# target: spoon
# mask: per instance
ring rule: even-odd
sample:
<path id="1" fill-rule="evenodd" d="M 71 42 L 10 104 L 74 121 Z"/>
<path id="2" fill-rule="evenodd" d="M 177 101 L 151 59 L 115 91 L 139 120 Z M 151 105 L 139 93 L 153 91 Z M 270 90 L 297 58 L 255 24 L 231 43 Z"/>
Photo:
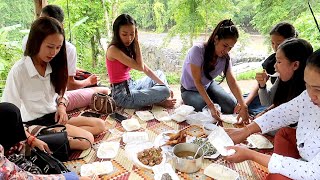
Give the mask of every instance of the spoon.
<path id="1" fill-rule="evenodd" d="M 194 156 L 192 157 L 193 156 L 189 156 L 186 158 L 192 160 L 195 159 L 198 154 L 200 149 L 205 145 L 208 140 L 207 138 L 198 148 Z"/>
<path id="2" fill-rule="evenodd" d="M 266 74 L 270 77 L 279 77 L 279 73 L 277 72 L 273 73 L 275 74 Z"/>

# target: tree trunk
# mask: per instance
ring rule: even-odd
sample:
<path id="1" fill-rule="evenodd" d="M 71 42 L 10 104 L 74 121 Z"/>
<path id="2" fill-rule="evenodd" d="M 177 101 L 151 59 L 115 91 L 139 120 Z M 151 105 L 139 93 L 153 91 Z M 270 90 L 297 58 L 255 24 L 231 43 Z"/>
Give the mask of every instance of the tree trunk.
<path id="1" fill-rule="evenodd" d="M 90 40 L 91 44 L 92 56 L 92 67 L 95 68 L 97 63 L 97 54 L 96 49 L 95 45 L 96 47 L 95 42 L 95 36 L 93 35 Z"/>
<path id="2" fill-rule="evenodd" d="M 42 8 L 46 6 L 47 4 L 48 6 L 48 1 L 46 0 L 34 0 L 35 10 L 35 14 L 37 19 L 40 15 Z"/>

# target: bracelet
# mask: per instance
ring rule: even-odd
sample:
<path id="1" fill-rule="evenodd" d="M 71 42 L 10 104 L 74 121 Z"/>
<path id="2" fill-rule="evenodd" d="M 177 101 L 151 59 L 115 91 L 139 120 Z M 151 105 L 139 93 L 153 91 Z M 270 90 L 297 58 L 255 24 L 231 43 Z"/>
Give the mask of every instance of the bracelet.
<path id="1" fill-rule="evenodd" d="M 36 137 L 32 135 L 31 135 L 27 138 L 27 142 L 30 146 L 31 146 Z M 31 141 L 28 143 L 28 141 L 30 137 L 32 137 Z"/>
<path id="2" fill-rule="evenodd" d="M 65 102 L 60 101 L 58 104 L 58 106 L 61 105 L 65 106 L 67 109 L 67 106 Z"/>
<path id="3" fill-rule="evenodd" d="M 266 85 L 262 87 L 262 85 L 261 87 L 259 83 L 258 82 L 259 89 L 266 89 Z"/>

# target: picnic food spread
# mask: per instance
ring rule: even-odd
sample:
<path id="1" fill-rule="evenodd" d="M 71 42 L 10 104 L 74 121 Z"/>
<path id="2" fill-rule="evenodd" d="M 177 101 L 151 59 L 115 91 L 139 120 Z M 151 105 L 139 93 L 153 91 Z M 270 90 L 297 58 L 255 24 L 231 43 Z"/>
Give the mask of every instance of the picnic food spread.
<path id="1" fill-rule="evenodd" d="M 162 161 L 162 152 L 161 148 L 157 148 L 151 147 L 153 148 L 146 149 L 140 152 L 138 152 L 138 157 L 139 161 L 145 165 L 150 166 L 152 166 L 160 164 Z"/>

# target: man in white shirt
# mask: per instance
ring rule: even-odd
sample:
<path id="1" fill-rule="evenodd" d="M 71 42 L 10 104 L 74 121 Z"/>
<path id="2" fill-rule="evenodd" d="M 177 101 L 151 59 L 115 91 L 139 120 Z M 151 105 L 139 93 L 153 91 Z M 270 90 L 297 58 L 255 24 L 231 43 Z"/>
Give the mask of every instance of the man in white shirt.
<path id="1" fill-rule="evenodd" d="M 91 98 L 94 93 L 98 93 L 109 94 L 110 90 L 106 87 L 94 87 L 86 88 L 84 87 L 93 86 L 98 83 L 98 78 L 96 75 L 92 74 L 87 78 L 83 80 L 76 80 L 75 78 L 77 71 L 76 65 L 77 59 L 76 47 L 71 43 L 66 41 L 67 62 L 68 66 L 68 80 L 66 96 L 67 96 L 69 100 L 69 104 L 67 110 L 69 111 L 78 108 L 88 106 L 91 100 Z M 48 5 L 43 8 L 40 17 L 45 17 L 45 16 L 54 18 L 63 23 L 64 19 L 64 13 L 62 9 L 58 6 L 54 5 Z M 22 47 L 23 51 L 25 50 L 28 38 L 28 35 L 23 38 Z M 80 71 L 82 70 L 77 70 Z"/>

